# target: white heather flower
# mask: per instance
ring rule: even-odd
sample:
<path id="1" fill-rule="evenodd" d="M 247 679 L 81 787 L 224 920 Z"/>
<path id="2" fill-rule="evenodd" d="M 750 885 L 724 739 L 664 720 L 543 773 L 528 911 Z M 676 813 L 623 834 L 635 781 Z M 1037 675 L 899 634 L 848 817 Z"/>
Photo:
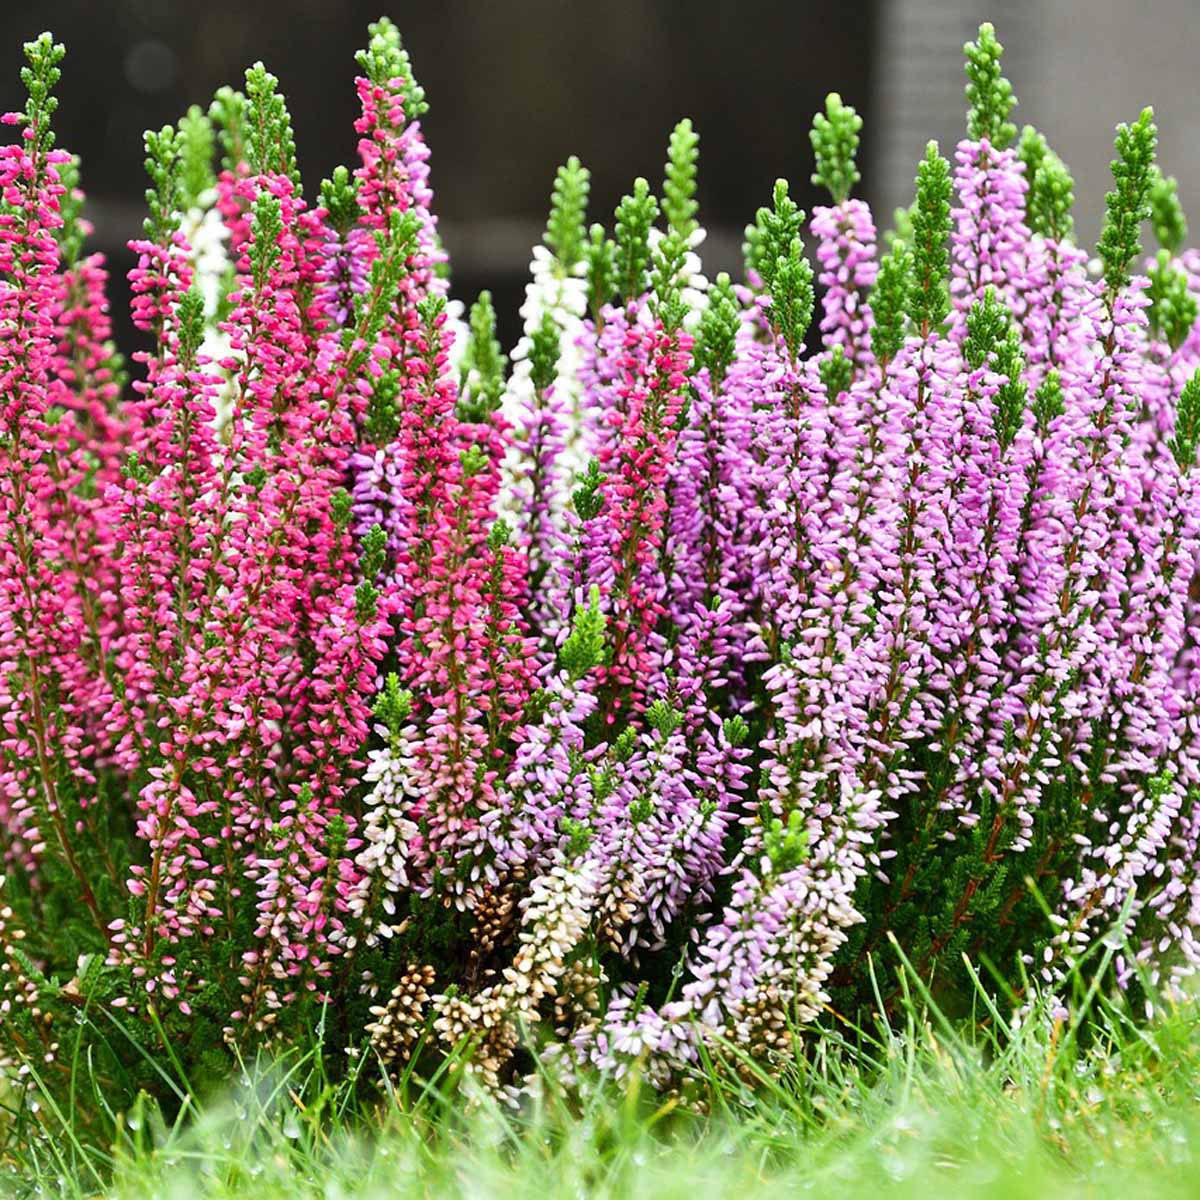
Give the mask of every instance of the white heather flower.
<path id="1" fill-rule="evenodd" d="M 366 810 L 360 832 L 365 844 L 354 861 L 364 875 L 348 904 L 356 915 L 364 915 L 373 885 L 378 882 L 383 890 L 378 902 L 384 915 L 367 934 L 367 944 L 375 944 L 380 937 L 390 937 L 392 931 L 388 919 L 395 915 L 395 897 L 409 885 L 410 844 L 418 836 L 418 827 L 410 815 L 417 798 L 413 790 L 415 727 L 409 724 L 393 735 L 383 726 L 377 726 L 377 732 L 386 739 L 386 745 L 371 751 L 364 780 L 373 787 L 365 799 Z M 379 914 L 367 914 L 370 919 L 376 919 Z"/>
<path id="2" fill-rule="evenodd" d="M 451 376 L 457 380 L 470 336 L 469 326 L 466 319 L 464 302 L 460 299 L 449 299 L 446 303 L 446 327 L 452 334 L 447 360 L 447 369 Z"/>
<path id="3" fill-rule="evenodd" d="M 185 214 L 182 228 L 192 249 L 194 277 L 194 284 L 204 302 L 205 332 L 200 351 L 214 363 L 231 355 L 230 337 L 217 326 L 217 317 L 231 266 L 226 244 L 230 234 L 215 204 L 215 191 L 210 190 L 199 197 L 199 203 Z M 233 380 L 228 380 L 220 389 L 215 401 L 217 428 L 228 422 L 233 402 Z"/>
<path id="4" fill-rule="evenodd" d="M 577 344 L 587 307 L 586 263 L 580 261 L 566 275 L 547 247 L 538 244 L 532 249 L 531 276 L 520 311 L 524 332 L 512 353 L 512 370 L 501 403 L 501 414 L 514 427 L 514 435 L 502 468 L 501 515 L 515 517 L 523 511 L 526 503 L 520 491 L 522 465 L 523 428 L 534 399 L 529 357 L 533 334 L 540 329 L 546 313 L 550 314 L 560 330 L 558 364 L 553 390 L 553 407 L 565 426 L 564 444 L 555 464 L 555 473 L 565 486 L 550 498 L 552 513 L 561 512 L 569 496 L 572 479 L 586 468 L 582 390 L 578 374 L 580 355 Z"/>

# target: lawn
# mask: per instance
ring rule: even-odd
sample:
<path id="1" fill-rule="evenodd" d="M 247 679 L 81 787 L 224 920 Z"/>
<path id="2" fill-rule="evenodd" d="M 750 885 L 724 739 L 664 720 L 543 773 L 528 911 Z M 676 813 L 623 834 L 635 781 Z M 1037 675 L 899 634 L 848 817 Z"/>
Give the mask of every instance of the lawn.
<path id="1" fill-rule="evenodd" d="M 908 997 L 902 1028 L 838 1032 L 833 1014 L 824 1037 L 797 1037 L 795 1060 L 775 1079 L 732 1054 L 727 1063 L 756 1084 L 752 1090 L 712 1062 L 707 1114 L 654 1094 L 635 1071 L 622 1080 L 594 1077 L 561 1087 L 548 1063 L 534 1064 L 529 1078 L 539 1081 L 513 1104 L 501 1103 L 463 1081 L 466 1047 L 430 1079 L 397 1078 L 386 1098 L 325 1075 L 317 1032 L 309 1053 L 248 1065 L 233 1093 L 198 1099 L 175 1079 L 182 1107 L 171 1122 L 148 1102 L 116 1115 L 112 1144 L 92 1145 L 76 1132 L 72 1115 L 51 1103 L 10 1123 L 25 1145 L 4 1158 L 5 1186 L 13 1196 L 212 1198 L 455 1196 L 620 1197 L 815 1196 L 1195 1196 L 1194 1147 L 1200 1144 L 1200 1005 L 1190 1002 L 1167 1007 L 1147 1023 L 1093 995 L 1079 1017 L 1066 1022 L 1036 1008 L 1015 1024 L 993 1009 L 971 1026 L 953 1024 L 921 989 Z M 87 1093 L 86 1069 L 80 1064 L 80 1095 Z"/>

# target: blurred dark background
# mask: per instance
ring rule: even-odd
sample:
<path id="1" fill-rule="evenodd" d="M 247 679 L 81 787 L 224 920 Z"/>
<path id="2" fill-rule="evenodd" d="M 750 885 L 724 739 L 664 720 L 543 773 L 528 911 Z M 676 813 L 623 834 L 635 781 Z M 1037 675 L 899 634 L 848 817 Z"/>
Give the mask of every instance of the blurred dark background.
<path id="1" fill-rule="evenodd" d="M 690 115 L 701 135 L 700 213 L 709 230 L 708 269 L 738 269 L 741 230 L 782 174 L 810 207 L 808 127 L 813 112 L 834 88 L 868 117 L 875 5 L 759 0 L 747 8 L 718 0 L 610 0 L 602 5 L 546 0 L 438 0 L 420 5 L 398 0 L 391 8 L 431 107 L 423 123 L 431 149 L 436 206 L 452 261 L 454 294 L 469 300 L 485 285 L 495 293 L 507 346 L 514 341 L 531 245 L 540 238 L 555 167 L 573 152 L 592 170 L 592 218 L 605 220 L 639 173 L 658 188 L 669 130 L 680 116 Z M 355 51 L 366 43 L 366 24 L 387 9 L 388 0 L 195 0 L 6 0 L 0 7 L 0 111 L 20 106 L 21 43 L 48 28 L 67 46 L 57 119 L 60 145 L 80 154 L 97 242 L 121 276 L 131 263 L 123 243 L 139 229 L 143 188 L 141 131 L 175 121 L 191 102 L 205 106 L 221 84 L 241 85 L 243 69 L 259 58 L 279 77 L 292 114 L 305 190 L 309 197 L 338 163 L 354 164 Z M 115 317 L 124 309 L 114 288 Z"/>
<path id="2" fill-rule="evenodd" d="M 485 285 L 495 292 L 506 347 L 515 340 L 530 248 L 541 236 L 554 169 L 573 152 L 593 171 L 590 218 L 606 220 L 637 174 L 659 187 L 668 133 L 679 116 L 692 116 L 701 137 L 700 216 L 710 235 L 703 252 L 707 274 L 740 270 L 741 230 L 783 175 L 807 209 L 820 200 L 810 186 L 809 122 L 829 90 L 837 90 L 864 115 L 860 193 L 873 203 L 881 228 L 911 195 L 914 166 L 930 136 L 950 155 L 963 130 L 962 44 L 985 18 L 993 21 L 1006 48 L 1005 69 L 1021 101 L 1015 118 L 1041 127 L 1075 172 L 1079 240 L 1092 245 L 1099 230 L 1115 123 L 1156 104 L 1163 169 L 1178 176 L 1184 205 L 1200 190 L 1195 63 L 1200 60 L 1200 0 L 809 0 L 608 0 L 603 4 L 573 0 L 391 0 L 389 14 L 400 28 L 432 108 L 424 120 L 442 231 L 453 260 L 453 294 L 469 301 Z M 0 0 L 0 111 L 21 105 L 21 43 L 48 28 L 67 45 L 57 122 L 61 145 L 81 154 L 97 245 L 109 255 L 114 273 L 114 313 L 123 346 L 130 345 L 121 281 L 131 262 L 123 244 L 138 232 L 142 215 L 142 130 L 175 121 L 192 102 L 206 106 L 220 84 L 241 85 L 244 68 L 259 58 L 279 77 L 292 113 L 307 195 L 338 162 L 354 163 L 354 52 L 366 43 L 366 24 L 390 6 L 383 0 Z"/>

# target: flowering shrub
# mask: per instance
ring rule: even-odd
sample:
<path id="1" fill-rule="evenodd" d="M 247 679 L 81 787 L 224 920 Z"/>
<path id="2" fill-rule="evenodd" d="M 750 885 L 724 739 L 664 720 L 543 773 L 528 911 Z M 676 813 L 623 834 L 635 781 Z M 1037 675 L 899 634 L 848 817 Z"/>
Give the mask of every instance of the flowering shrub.
<path id="1" fill-rule="evenodd" d="M 969 124 L 951 165 L 931 143 L 882 257 L 871 212 L 854 194 L 860 118 L 834 94 L 813 123 L 814 179 L 831 197 L 807 222 L 782 180 L 747 232 L 745 281 L 700 273 L 695 134 L 686 120 L 673 133 L 660 197 L 640 178 L 607 229 L 585 223 L 589 174 L 574 158 L 559 170 L 509 372 L 486 293 L 465 318 L 448 295 L 420 119 L 427 106 L 394 26 L 378 21 L 358 62 L 357 161 L 304 198 L 285 101 L 261 64 L 211 106 L 146 137 L 149 214 L 131 277 L 134 319 L 149 344 L 128 372 L 110 345 L 103 260 L 88 253 L 77 165 L 51 132 L 62 49 L 47 35 L 26 47 L 27 109 L 4 118 L 18 136 L 0 155 L 0 817 L 5 863 L 1 1042 L 14 1072 L 71 1089 L 81 1054 L 115 1099 L 160 1084 L 156 1058 L 196 1080 L 221 1080 L 250 1049 L 285 1045 L 321 1020 L 327 1046 L 399 1074 L 469 1044 L 468 1071 L 491 1089 L 519 1086 L 534 1039 L 567 1071 L 643 1063 L 660 1086 L 685 1088 L 727 1042 L 770 1072 L 824 1012 L 891 1014 L 901 984 L 888 938 L 951 1007 L 967 981 L 962 956 L 989 962 L 999 996 L 1056 995 L 1101 933 L 1120 947 L 1096 986 L 1169 992 L 1199 962 L 1200 628 L 1194 587 L 1200 530 L 1193 471 L 1200 434 L 1200 270 L 1171 181 L 1158 173 L 1150 110 L 1120 130 L 1097 263 L 1073 241 L 1069 172 L 1032 127 L 1018 133 L 992 27 L 967 48 Z M 1163 249 L 1147 261 L 1139 239 L 1148 219 Z"/>

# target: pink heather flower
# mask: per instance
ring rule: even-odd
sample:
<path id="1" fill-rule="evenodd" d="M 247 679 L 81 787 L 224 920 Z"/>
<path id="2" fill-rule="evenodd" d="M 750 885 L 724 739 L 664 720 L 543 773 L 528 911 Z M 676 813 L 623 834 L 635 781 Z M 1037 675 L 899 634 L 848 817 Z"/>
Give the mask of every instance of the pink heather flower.
<path id="1" fill-rule="evenodd" d="M 670 568 L 666 600 L 671 623 L 684 629 L 693 621 L 696 611 L 720 604 L 731 613 L 729 635 L 739 650 L 744 647 L 743 621 L 751 579 L 748 515 L 753 505 L 752 415 L 754 394 L 750 381 L 735 367 L 715 390 L 706 371 L 692 378 L 693 391 L 684 427 L 679 434 L 669 481 L 670 511 L 666 555 Z M 754 339 L 753 329 L 743 329 L 744 338 Z"/>
<path id="2" fill-rule="evenodd" d="M 355 508 L 360 531 L 378 523 L 388 535 L 389 565 L 384 583 L 396 633 L 392 645 L 403 685 L 413 691 L 417 706 L 410 782 L 404 791 L 415 798 L 405 820 L 420 832 L 410 839 L 405 872 L 418 888 L 429 889 L 433 871 L 446 872 L 481 819 L 497 806 L 496 781 L 533 684 L 534 670 L 524 626 L 526 559 L 520 548 L 510 546 L 492 530 L 509 427 L 498 414 L 481 426 L 466 423 L 456 415 L 457 391 L 448 368 L 450 338 L 433 268 L 442 256 L 436 245 L 425 161 L 427 156 L 418 125 L 405 119 L 403 79 L 379 86 L 362 77 L 357 84 L 364 113 L 355 126 L 360 135 L 359 199 L 363 230 L 387 230 L 397 214 L 415 217 L 417 233 L 391 313 L 383 326 L 375 370 L 397 372 L 397 438 L 389 445 L 362 449 L 356 460 Z"/>
<path id="3" fill-rule="evenodd" d="M 1031 236 L 1024 222 L 1024 199 L 1027 188 L 1022 165 L 1012 147 L 998 151 L 985 138 L 979 141 L 962 140 L 956 151 L 955 183 L 960 206 L 953 211 L 951 293 L 957 307 L 969 307 L 990 285 L 1008 308 L 1014 307 L 1023 269 L 1023 256 Z"/>
<path id="4" fill-rule="evenodd" d="M 823 290 L 820 330 L 826 350 L 841 345 L 848 359 L 858 367 L 866 368 L 874 362 L 869 343 L 871 320 L 868 295 L 877 277 L 876 232 L 869 208 L 862 200 L 848 199 L 840 205 L 814 208 L 810 229 L 817 241 L 816 255 L 819 266 L 818 282 Z"/>
<path id="5" fill-rule="evenodd" d="M 675 453 L 677 419 L 681 408 L 692 337 L 683 331 L 667 333 L 660 323 L 631 309 L 621 318 L 614 313 L 605 325 L 619 333 L 621 345 L 611 386 L 601 384 L 604 401 L 597 430 L 597 458 L 604 477 L 604 506 L 589 554 L 585 584 L 597 584 L 610 599 L 611 657 L 599 671 L 605 720 L 613 722 L 617 714 L 640 708 L 650 668 L 649 645 L 651 634 L 663 613 L 659 561 L 668 509 L 665 491 Z"/>
<path id="6" fill-rule="evenodd" d="M 111 693 L 106 660 L 109 621 L 95 615 L 96 589 L 79 571 L 91 550 L 111 544 L 103 519 L 73 528 L 68 517 L 80 507 L 76 494 L 91 474 L 92 420 L 100 418 L 88 330 L 78 329 L 79 391 L 71 386 L 64 354 L 78 325 L 70 289 L 79 285 L 63 275 L 56 239 L 64 190 L 57 170 L 70 156 L 47 148 L 43 130 L 25 124 L 19 142 L 0 148 L 0 280 L 0 523 L 5 531 L 0 557 L 0 817 L 12 857 L 33 872 L 51 842 L 65 861 L 88 915 L 102 931 L 105 923 L 92 887 L 72 851 L 75 822 L 82 819 L 96 781 L 95 766 L 103 734 L 103 714 Z M 100 468 L 111 467 L 113 429 L 103 419 L 97 441 Z M 89 284 L 90 263 L 75 278 Z M 19 125 L 25 118 L 9 114 L 4 122 Z"/>
<path id="7" fill-rule="evenodd" d="M 150 781 L 141 792 L 139 832 L 150 849 L 149 868 L 135 867 L 129 890 L 144 901 L 144 917 L 120 935 L 127 956 L 143 956 L 152 982 L 155 945 L 206 933 L 245 882 L 257 892 L 260 920 L 244 1009 L 255 1022 L 278 1000 L 278 985 L 312 987 L 338 948 L 353 880 L 327 850 L 332 837 L 348 850 L 352 826 L 338 811 L 368 729 L 367 700 L 384 647 L 385 611 L 358 601 L 350 532 L 333 512 L 353 444 L 353 423 L 339 396 L 345 376 L 319 377 L 310 366 L 319 349 L 299 305 L 314 251 L 292 183 L 286 176 L 245 176 L 237 186 L 252 217 L 226 327 L 234 401 L 225 438 L 217 439 L 214 398 L 219 378 L 209 373 L 187 324 L 188 248 L 178 237 L 165 247 L 143 244 L 135 285 L 147 299 L 143 319 L 163 331 L 160 354 L 146 357 L 148 376 L 132 421 L 133 465 L 108 493 L 130 568 L 121 578 L 125 631 L 116 654 L 127 670 L 115 718 L 124 730 L 119 752 L 128 771 L 144 763 Z M 177 973 L 162 994 L 176 997 L 193 982 Z M 279 774 L 286 745 L 292 781 L 281 787 Z"/>

